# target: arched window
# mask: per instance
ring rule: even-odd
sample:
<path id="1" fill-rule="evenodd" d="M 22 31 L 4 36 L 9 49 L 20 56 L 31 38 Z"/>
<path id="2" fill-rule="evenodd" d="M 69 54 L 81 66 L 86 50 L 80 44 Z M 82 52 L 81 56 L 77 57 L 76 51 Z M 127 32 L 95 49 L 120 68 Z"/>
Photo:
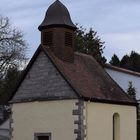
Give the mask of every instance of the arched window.
<path id="1" fill-rule="evenodd" d="M 120 140 L 120 115 L 118 113 L 114 113 L 113 116 L 113 140 Z"/>

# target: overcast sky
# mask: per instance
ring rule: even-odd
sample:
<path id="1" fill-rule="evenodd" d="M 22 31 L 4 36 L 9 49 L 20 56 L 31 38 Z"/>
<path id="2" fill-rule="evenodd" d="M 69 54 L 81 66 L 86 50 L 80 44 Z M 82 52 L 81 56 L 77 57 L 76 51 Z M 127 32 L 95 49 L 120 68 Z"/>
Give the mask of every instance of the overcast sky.
<path id="1" fill-rule="evenodd" d="M 78 23 L 88 29 L 88 28 L 92 27 L 97 32 L 100 37 L 105 43 L 106 48 L 104 49 L 104 53 L 105 57 L 109 60 L 111 56 L 115 53 L 121 58 L 124 54 L 129 53 L 133 50 L 140 53 L 140 0 L 60 0 L 68 9 L 70 11 L 71 17 L 74 23 Z M 17 27 L 23 31 L 25 35 L 25 39 L 26 39 L 29 45 L 28 56 L 31 57 L 39 45 L 40 43 L 40 33 L 37 28 L 42 21 L 44 17 L 46 11 L 49 5 L 56 0 L 37 0 L 39 1 L 33 0 L 1 0 L 0 9 L 0 15 L 7 16 L 10 18 L 12 25 Z"/>

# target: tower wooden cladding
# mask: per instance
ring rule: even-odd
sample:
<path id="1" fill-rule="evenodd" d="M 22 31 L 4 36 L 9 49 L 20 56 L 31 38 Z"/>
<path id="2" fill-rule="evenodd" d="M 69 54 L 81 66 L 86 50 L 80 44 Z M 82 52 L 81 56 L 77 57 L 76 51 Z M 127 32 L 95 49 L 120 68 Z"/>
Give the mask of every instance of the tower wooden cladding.
<path id="1" fill-rule="evenodd" d="M 41 32 L 41 44 L 46 47 L 51 49 L 57 57 L 64 61 L 71 62 L 75 61 L 74 60 L 74 55 L 75 37 L 75 33 L 76 27 L 73 23 L 71 19 L 70 15 L 67 9 L 60 1 L 56 0 L 48 9 L 46 13 L 45 19 L 39 27 L 39 29 Z"/>

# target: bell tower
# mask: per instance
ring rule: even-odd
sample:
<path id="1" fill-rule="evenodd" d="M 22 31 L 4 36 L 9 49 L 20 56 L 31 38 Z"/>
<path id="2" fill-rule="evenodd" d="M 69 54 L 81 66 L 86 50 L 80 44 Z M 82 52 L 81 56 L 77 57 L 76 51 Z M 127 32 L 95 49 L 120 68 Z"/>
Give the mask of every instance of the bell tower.
<path id="1" fill-rule="evenodd" d="M 42 46 L 46 47 L 51 49 L 54 54 L 60 59 L 64 61 L 71 62 L 75 61 L 74 60 L 74 53 L 75 39 L 75 35 L 76 27 L 73 23 L 70 16 L 69 12 L 65 6 L 58 0 L 57 0 L 51 5 L 50 5 L 47 11 L 44 19 L 40 26 L 38 28 L 41 32 L 41 42 Z"/>

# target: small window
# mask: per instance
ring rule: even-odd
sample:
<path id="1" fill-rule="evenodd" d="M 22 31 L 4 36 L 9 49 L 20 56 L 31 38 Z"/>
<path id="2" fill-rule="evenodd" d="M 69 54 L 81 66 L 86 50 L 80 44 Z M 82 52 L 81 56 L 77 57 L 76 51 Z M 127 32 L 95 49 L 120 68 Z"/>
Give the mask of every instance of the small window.
<path id="1" fill-rule="evenodd" d="M 51 140 L 51 133 L 35 133 L 35 140 Z"/>
<path id="2" fill-rule="evenodd" d="M 49 136 L 38 136 L 38 140 L 49 140 Z"/>
<path id="3" fill-rule="evenodd" d="M 65 45 L 68 46 L 72 46 L 72 44 L 73 38 L 72 33 L 68 32 L 65 32 Z"/>
<path id="4" fill-rule="evenodd" d="M 43 45 L 48 45 L 49 46 L 53 45 L 53 32 L 51 31 L 47 31 L 49 32 L 44 32 L 43 35 Z"/>
<path id="5" fill-rule="evenodd" d="M 120 140 L 120 117 L 118 113 L 114 113 L 113 118 L 113 140 Z"/>

